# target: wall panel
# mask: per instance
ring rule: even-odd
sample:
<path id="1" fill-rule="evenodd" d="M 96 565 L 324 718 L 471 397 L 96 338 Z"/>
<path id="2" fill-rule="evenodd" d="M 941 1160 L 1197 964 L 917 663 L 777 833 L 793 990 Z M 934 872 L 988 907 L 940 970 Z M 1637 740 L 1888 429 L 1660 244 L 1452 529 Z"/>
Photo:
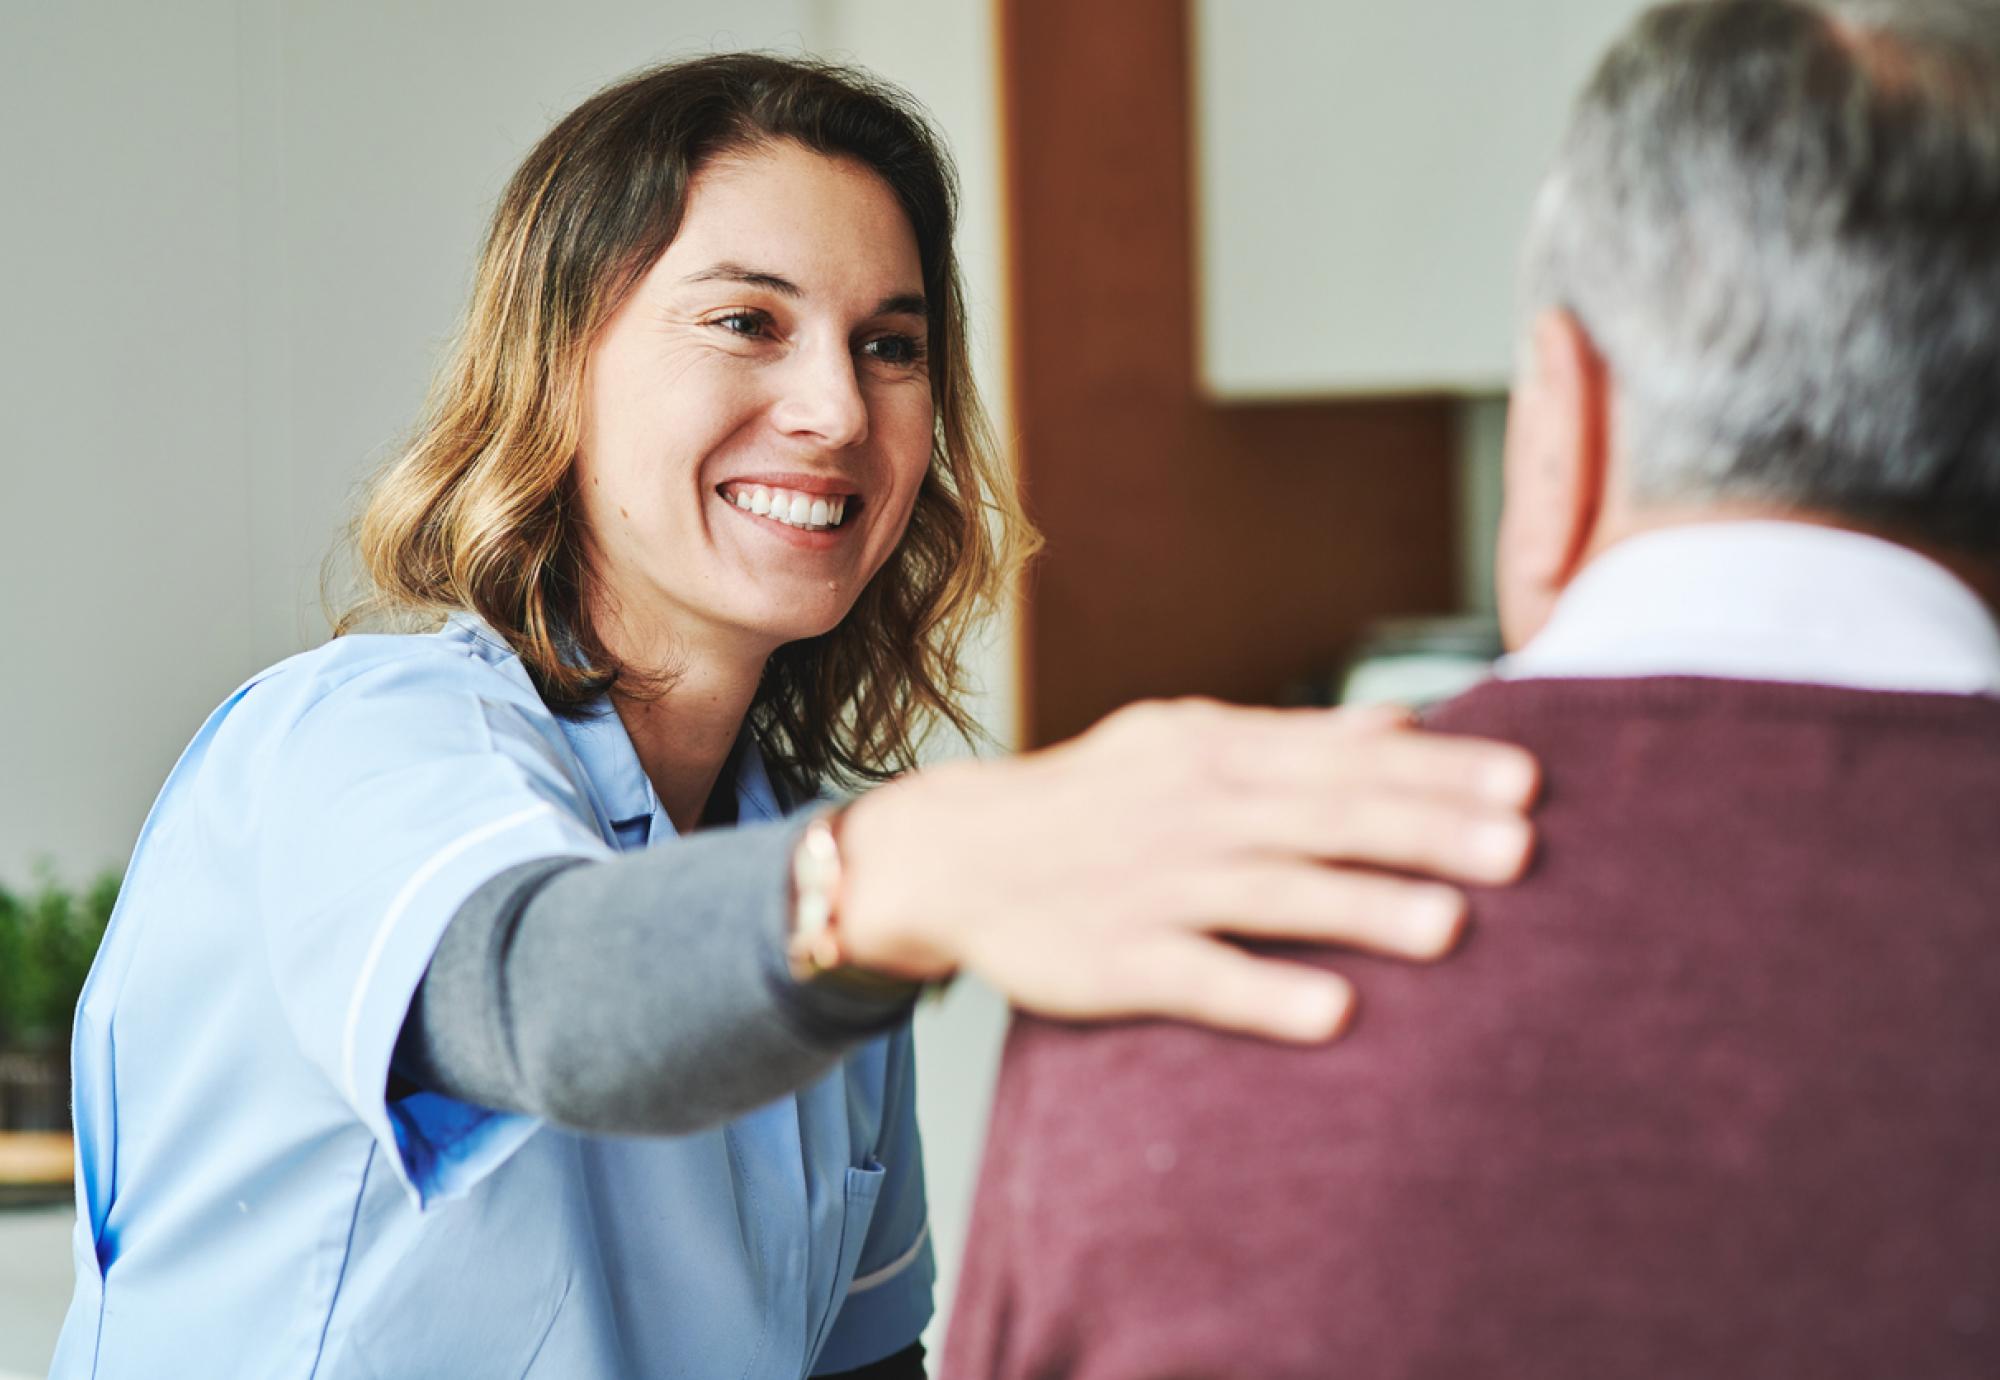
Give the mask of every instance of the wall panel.
<path id="1" fill-rule="evenodd" d="M 1453 405 L 1440 399 L 1218 407 L 1197 388 L 1189 28 L 1185 6 L 1146 0 L 1011 0 L 1002 7 L 1012 253 L 1013 406 L 1029 502 L 1050 543 L 1028 599 L 1024 630 L 1028 740 L 1048 743 L 1139 696 L 1194 693 L 1268 702 L 1288 680 L 1325 664 L 1369 619 L 1452 608 L 1457 593 Z"/>

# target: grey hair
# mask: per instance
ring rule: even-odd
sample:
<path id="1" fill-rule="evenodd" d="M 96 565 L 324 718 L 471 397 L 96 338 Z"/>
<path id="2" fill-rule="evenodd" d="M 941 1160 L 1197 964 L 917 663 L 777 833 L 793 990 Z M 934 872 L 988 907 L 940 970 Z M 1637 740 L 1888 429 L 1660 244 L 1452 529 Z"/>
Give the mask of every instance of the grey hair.
<path id="1" fill-rule="evenodd" d="M 1529 308 L 1567 308 L 1601 351 L 1618 386 L 1617 442 L 1637 502 L 1744 499 L 1823 512 L 1978 553 L 2000 552 L 2000 0 L 1685 0 L 1649 10 L 1616 42 L 1584 92 L 1537 205 L 1523 271 Z"/>

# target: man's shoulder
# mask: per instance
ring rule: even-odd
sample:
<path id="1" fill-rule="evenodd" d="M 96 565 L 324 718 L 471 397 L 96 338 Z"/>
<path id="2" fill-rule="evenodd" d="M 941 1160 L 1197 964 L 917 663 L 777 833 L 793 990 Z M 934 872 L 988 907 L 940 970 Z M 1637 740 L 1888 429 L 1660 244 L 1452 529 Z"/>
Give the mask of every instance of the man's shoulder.
<path id="1" fill-rule="evenodd" d="M 1786 724 L 1861 736 L 1931 736 L 1960 740 L 2000 752 L 2000 697 L 1895 691 L 1685 675 L 1617 678 L 1532 678 L 1488 680 L 1423 715 L 1424 726 L 1442 732 L 1499 738 L 1528 744 L 1588 741 L 1625 724 L 1706 735 L 1755 734 Z"/>
<path id="2" fill-rule="evenodd" d="M 1515 743 L 1538 757 L 1544 785 L 1535 820 L 1547 854 L 1568 856 L 1567 867 L 1535 869 L 1539 883 L 1595 877 L 1620 890 L 1639 871 L 1700 855 L 1720 867 L 1766 865 L 1735 854 L 1741 840 L 1781 834 L 1798 847 L 1816 846 L 1887 875 L 1900 875 L 1907 860 L 1876 856 L 1877 847 L 1921 833 L 1932 843 L 1956 832 L 1954 821 L 2000 810 L 2000 699 L 1986 696 L 1901 692 L 1684 676 L 1611 679 L 1530 679 L 1489 681 L 1425 716 L 1427 728 Z M 1505 890 L 1489 899 L 1496 906 L 1524 905 Z"/>

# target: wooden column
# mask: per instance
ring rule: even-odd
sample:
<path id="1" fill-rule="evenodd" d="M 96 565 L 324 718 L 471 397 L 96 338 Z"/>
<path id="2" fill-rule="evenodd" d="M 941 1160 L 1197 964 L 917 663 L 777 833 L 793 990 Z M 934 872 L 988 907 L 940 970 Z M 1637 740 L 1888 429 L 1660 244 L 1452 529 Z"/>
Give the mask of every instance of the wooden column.
<path id="1" fill-rule="evenodd" d="M 1027 501 L 1049 544 L 1025 607 L 1023 733 L 1031 746 L 1064 737 L 1136 697 L 1196 693 L 1267 703 L 1290 680 L 1329 662 L 1364 623 L 1383 616 L 1451 610 L 1457 587 L 1453 411 L 1445 399 L 1217 406 L 1197 392 L 1190 34 L 1186 5 L 1168 0 L 999 0 L 1010 207 L 1013 404 Z M 1300 132 L 1298 176 L 1314 176 L 1309 132 Z"/>

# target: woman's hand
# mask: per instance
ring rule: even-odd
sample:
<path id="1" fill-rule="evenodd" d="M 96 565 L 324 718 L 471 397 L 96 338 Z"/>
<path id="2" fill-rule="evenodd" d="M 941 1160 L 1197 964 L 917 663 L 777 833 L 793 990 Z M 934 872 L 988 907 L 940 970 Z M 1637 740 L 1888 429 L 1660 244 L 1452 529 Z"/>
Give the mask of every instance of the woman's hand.
<path id="1" fill-rule="evenodd" d="M 1135 704 L 1066 744 L 1013 759 L 957 763 L 916 773 L 858 799 L 844 816 L 841 939 L 855 965 L 917 979 L 974 972 L 1024 1009 L 1067 1019 L 1160 1015 L 1297 1042 L 1334 1038 L 1352 1012 L 1353 990 L 1337 974 L 1252 955 L 1215 937 L 1221 934 L 1339 944 L 1422 961 L 1449 953 L 1465 923 L 1465 898 L 1452 886 L 1355 870 L 1354 863 L 1484 884 L 1517 878 L 1533 847 L 1525 812 L 1537 786 L 1535 761 L 1515 746 L 1412 731 L 1403 711 L 1245 710 L 1203 700 Z"/>

